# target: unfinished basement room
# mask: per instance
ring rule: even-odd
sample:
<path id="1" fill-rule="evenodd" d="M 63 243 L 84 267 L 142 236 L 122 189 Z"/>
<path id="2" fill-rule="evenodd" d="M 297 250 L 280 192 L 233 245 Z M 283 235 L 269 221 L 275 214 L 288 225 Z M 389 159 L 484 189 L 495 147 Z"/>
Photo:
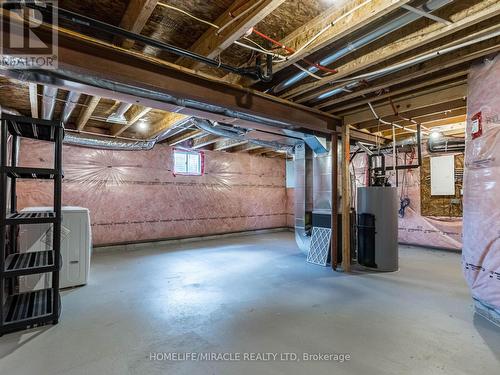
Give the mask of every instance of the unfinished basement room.
<path id="1" fill-rule="evenodd" d="M 500 373 L 500 0 L 13 0 L 0 2 L 0 375 L 253 375 L 257 374 L 316 375 L 463 375 Z"/>

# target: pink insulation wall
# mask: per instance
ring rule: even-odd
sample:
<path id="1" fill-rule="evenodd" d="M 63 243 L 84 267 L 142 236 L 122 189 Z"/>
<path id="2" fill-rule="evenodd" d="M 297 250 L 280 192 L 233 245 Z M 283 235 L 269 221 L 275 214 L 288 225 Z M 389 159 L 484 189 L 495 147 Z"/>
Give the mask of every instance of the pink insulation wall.
<path id="1" fill-rule="evenodd" d="M 63 151 L 64 156 L 63 205 L 88 207 L 91 215 L 93 242 L 98 245 L 186 237 L 270 228 L 285 227 L 287 223 L 287 194 L 285 186 L 285 160 L 275 159 L 247 155 L 205 151 L 205 174 L 201 176 L 176 176 L 173 172 L 173 149 L 165 145 L 157 145 L 152 151 L 109 151 L 65 145 Z M 19 183 L 18 198 L 20 208 L 28 206 L 52 205 L 52 182 L 27 181 Z M 51 146 L 22 140 L 20 165 L 41 167 L 50 165 Z"/>
<path id="2" fill-rule="evenodd" d="M 471 288 L 473 297 L 489 308 L 497 311 L 496 316 L 500 325 L 500 55 L 493 60 L 485 62 L 474 67 L 469 74 L 468 83 L 468 110 L 464 185 L 464 229 L 463 266 L 466 279 Z M 481 120 L 475 124 L 473 120 L 480 115 Z"/>

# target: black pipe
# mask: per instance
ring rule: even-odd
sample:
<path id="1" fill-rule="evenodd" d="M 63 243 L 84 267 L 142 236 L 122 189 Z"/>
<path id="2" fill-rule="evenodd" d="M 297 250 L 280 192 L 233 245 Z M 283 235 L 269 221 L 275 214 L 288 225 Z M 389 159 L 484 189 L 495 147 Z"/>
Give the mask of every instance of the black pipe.
<path id="1" fill-rule="evenodd" d="M 137 34 L 116 26 L 60 8 L 50 5 L 44 6 L 40 6 L 32 2 L 27 2 L 23 4 L 6 3 L 1 6 L 6 9 L 19 8 L 19 5 L 23 5 L 29 8 L 33 9 L 50 16 L 53 14 L 53 9 L 57 11 L 58 18 L 77 24 L 100 30 L 110 34 L 143 43 L 167 52 L 175 54 L 179 56 L 187 58 L 240 75 L 250 77 L 254 79 L 263 79 L 264 81 L 272 79 L 272 68 L 268 66 L 268 73 L 271 72 L 271 76 L 263 74 L 259 65 L 252 69 L 235 67 L 190 51 L 165 43 L 158 41 L 140 34 Z"/>

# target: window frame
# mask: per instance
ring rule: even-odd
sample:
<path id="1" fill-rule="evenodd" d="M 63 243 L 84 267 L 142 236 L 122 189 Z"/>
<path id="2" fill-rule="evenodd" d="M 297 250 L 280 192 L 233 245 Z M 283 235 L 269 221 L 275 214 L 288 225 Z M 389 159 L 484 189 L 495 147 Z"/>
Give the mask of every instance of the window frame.
<path id="1" fill-rule="evenodd" d="M 203 176 L 205 172 L 205 153 L 202 151 L 188 149 L 180 148 L 174 148 L 172 156 L 173 160 L 173 171 L 174 175 L 191 176 Z M 175 170 L 176 166 L 175 159 L 176 153 L 181 153 L 185 155 L 192 155 L 194 154 L 200 157 L 200 172 L 179 172 Z M 189 159 L 190 158 L 186 157 L 186 166 L 188 167 L 189 163 Z"/>

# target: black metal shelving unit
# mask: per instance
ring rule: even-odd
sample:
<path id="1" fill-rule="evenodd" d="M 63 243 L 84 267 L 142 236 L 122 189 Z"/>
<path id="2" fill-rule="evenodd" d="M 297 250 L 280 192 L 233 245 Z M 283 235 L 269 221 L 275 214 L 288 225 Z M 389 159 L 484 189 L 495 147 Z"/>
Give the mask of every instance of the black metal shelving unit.
<path id="1" fill-rule="evenodd" d="M 62 146 L 64 135 L 64 128 L 62 122 L 42 120 L 26 117 L 2 114 L 0 121 L 1 132 L 0 141 L 0 247 L 0 301 L 2 305 L 0 311 L 0 335 L 9 332 L 21 330 L 50 323 L 57 324 L 61 308 L 59 292 L 59 272 L 61 264 L 60 255 L 62 218 L 61 213 L 62 183 Z M 21 213 L 17 212 L 16 184 L 18 179 L 46 179 L 53 181 L 54 191 L 53 212 L 31 212 Z M 27 168 L 17 166 L 18 145 L 20 137 L 54 143 L 54 168 Z M 41 223 L 53 223 L 52 250 L 22 253 L 18 251 L 17 241 L 18 225 L 23 224 L 37 224 Z M 40 274 L 51 273 L 52 279 L 50 288 L 17 294 L 14 287 L 17 276 Z M 12 136 L 10 164 L 8 154 L 8 136 Z M 9 179 L 10 177 L 10 195 L 8 189 Z"/>

